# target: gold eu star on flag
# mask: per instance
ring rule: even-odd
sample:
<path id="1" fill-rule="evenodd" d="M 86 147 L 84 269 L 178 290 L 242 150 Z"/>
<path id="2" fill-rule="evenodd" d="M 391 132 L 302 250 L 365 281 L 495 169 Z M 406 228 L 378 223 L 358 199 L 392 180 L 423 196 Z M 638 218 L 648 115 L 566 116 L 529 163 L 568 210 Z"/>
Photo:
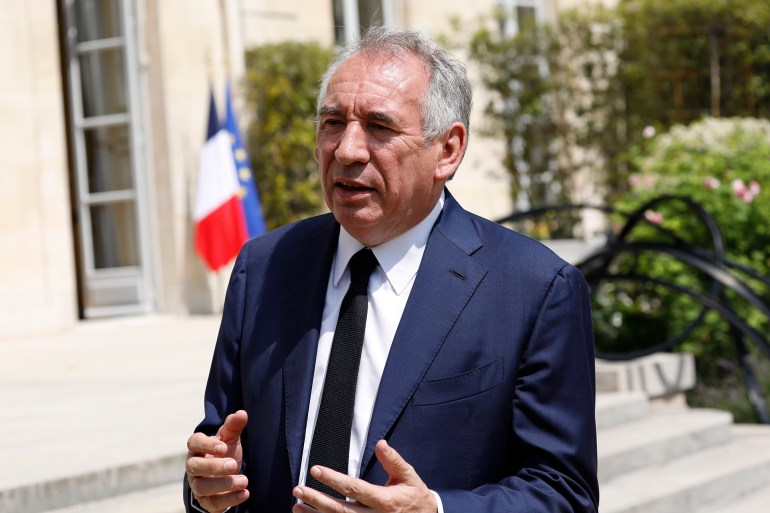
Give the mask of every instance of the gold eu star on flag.
<path id="1" fill-rule="evenodd" d="M 239 170 L 239 176 L 242 181 L 246 181 L 250 179 L 251 177 L 251 173 L 248 167 L 241 167 Z"/>
<path id="2" fill-rule="evenodd" d="M 240 186 L 237 193 L 239 199 L 243 199 L 247 194 L 245 187 Z"/>
<path id="3" fill-rule="evenodd" d="M 235 151 L 235 157 L 238 162 L 242 162 L 246 160 L 246 153 L 244 149 L 240 148 Z"/>

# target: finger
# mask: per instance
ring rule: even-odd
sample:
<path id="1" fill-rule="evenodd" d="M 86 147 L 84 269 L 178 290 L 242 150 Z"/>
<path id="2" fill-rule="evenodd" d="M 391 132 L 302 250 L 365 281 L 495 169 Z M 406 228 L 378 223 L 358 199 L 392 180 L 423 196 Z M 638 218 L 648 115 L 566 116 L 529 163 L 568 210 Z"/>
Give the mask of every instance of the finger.
<path id="1" fill-rule="evenodd" d="M 232 443 L 238 441 L 243 430 L 246 426 L 248 420 L 248 416 L 246 410 L 238 410 L 238 411 L 227 416 L 224 423 L 220 428 L 217 435 L 224 443 Z"/>
<path id="2" fill-rule="evenodd" d="M 248 499 L 249 495 L 249 491 L 247 489 L 205 497 L 196 497 L 202 508 L 211 513 L 221 512 L 230 507 L 232 507 L 242 503 Z"/>
<path id="3" fill-rule="evenodd" d="M 317 511 L 319 511 L 311 507 L 304 504 L 298 503 L 292 509 L 292 513 L 313 513 Z"/>
<path id="4" fill-rule="evenodd" d="M 355 503 L 347 503 L 339 506 L 335 506 L 334 509 L 326 510 L 328 509 L 317 509 L 307 504 L 298 503 L 294 505 L 291 511 L 293 513 L 317 513 L 320 511 L 323 513 L 354 512 L 358 510 L 349 507 Z"/>
<path id="5" fill-rule="evenodd" d="M 192 456 L 187 458 L 185 465 L 187 475 L 191 477 L 204 476 L 225 476 L 235 474 L 239 469 L 239 464 L 233 458 L 209 458 Z"/>
<path id="6" fill-rule="evenodd" d="M 292 511 L 296 513 L 307 513 L 315 511 L 327 512 L 354 511 L 353 507 L 355 503 L 349 503 L 344 500 L 334 498 L 321 492 L 306 486 L 296 486 L 292 492 L 295 497 L 306 504 L 296 504 Z"/>
<path id="7" fill-rule="evenodd" d="M 318 513 L 319 510 L 309 505 L 301 503 L 296 503 L 293 507 L 291 511 L 293 513 Z"/>
<path id="8" fill-rule="evenodd" d="M 423 484 L 413 467 L 394 449 L 384 440 L 379 440 L 375 447 L 375 454 L 377 458 L 390 478 L 388 484 L 401 483 L 409 484 L 415 486 Z"/>
<path id="9" fill-rule="evenodd" d="M 195 433 L 188 438 L 187 445 L 188 451 L 190 455 L 195 455 L 199 456 L 208 454 L 216 456 L 217 455 L 224 455 L 227 450 L 226 444 L 216 437 L 208 436 L 203 433 Z"/>
<path id="10" fill-rule="evenodd" d="M 195 497 L 204 497 L 218 494 L 246 489 L 248 481 L 245 475 L 234 475 L 218 477 L 193 477 L 189 479 L 189 485 Z"/>
<path id="11" fill-rule="evenodd" d="M 368 506 L 372 506 L 377 497 L 382 491 L 382 487 L 376 486 L 361 479 L 355 478 L 328 468 L 317 465 L 311 468 L 311 475 L 323 483 L 337 491 L 342 495 Z M 327 496 L 313 489 L 309 489 L 313 492 L 311 495 L 320 494 L 327 498 Z"/>

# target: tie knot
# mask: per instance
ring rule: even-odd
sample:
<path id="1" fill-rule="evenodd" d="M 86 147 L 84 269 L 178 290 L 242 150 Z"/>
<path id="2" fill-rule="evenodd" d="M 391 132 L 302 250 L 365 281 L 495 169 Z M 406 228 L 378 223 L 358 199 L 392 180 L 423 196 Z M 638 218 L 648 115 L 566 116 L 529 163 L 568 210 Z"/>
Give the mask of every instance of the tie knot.
<path id="1" fill-rule="evenodd" d="M 352 283 L 368 284 L 369 278 L 373 270 L 378 266 L 378 262 L 372 251 L 368 248 L 364 248 L 356 253 L 350 260 L 349 265 Z"/>

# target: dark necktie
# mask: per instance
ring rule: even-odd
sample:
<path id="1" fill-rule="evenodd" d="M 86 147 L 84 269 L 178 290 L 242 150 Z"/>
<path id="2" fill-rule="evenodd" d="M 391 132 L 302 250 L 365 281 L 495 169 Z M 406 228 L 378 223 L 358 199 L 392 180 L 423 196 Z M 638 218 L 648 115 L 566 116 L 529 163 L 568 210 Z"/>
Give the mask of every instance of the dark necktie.
<path id="1" fill-rule="evenodd" d="M 371 250 L 364 248 L 354 255 L 349 262 L 351 281 L 349 288 L 343 299 L 334 336 L 316 424 L 311 445 L 306 482 L 308 486 L 337 498 L 344 498 L 339 493 L 323 484 L 310 475 L 310 468 L 315 465 L 322 465 L 346 474 L 348 469 L 349 449 L 357 380 L 367 315 L 368 301 L 367 291 L 369 278 L 378 263 Z"/>

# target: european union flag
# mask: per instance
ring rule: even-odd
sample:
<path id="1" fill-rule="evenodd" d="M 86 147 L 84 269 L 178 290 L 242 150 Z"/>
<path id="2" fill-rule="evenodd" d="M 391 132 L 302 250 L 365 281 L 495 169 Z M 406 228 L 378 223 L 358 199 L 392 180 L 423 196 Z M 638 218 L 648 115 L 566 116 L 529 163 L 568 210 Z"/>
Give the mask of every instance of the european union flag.
<path id="1" fill-rule="evenodd" d="M 231 88 L 229 82 L 226 85 L 226 114 L 225 127 L 230 135 L 234 160 L 240 185 L 240 190 L 239 194 L 247 224 L 249 239 L 267 232 L 261 209 L 261 205 L 251 166 L 235 116 L 232 104 Z"/>

